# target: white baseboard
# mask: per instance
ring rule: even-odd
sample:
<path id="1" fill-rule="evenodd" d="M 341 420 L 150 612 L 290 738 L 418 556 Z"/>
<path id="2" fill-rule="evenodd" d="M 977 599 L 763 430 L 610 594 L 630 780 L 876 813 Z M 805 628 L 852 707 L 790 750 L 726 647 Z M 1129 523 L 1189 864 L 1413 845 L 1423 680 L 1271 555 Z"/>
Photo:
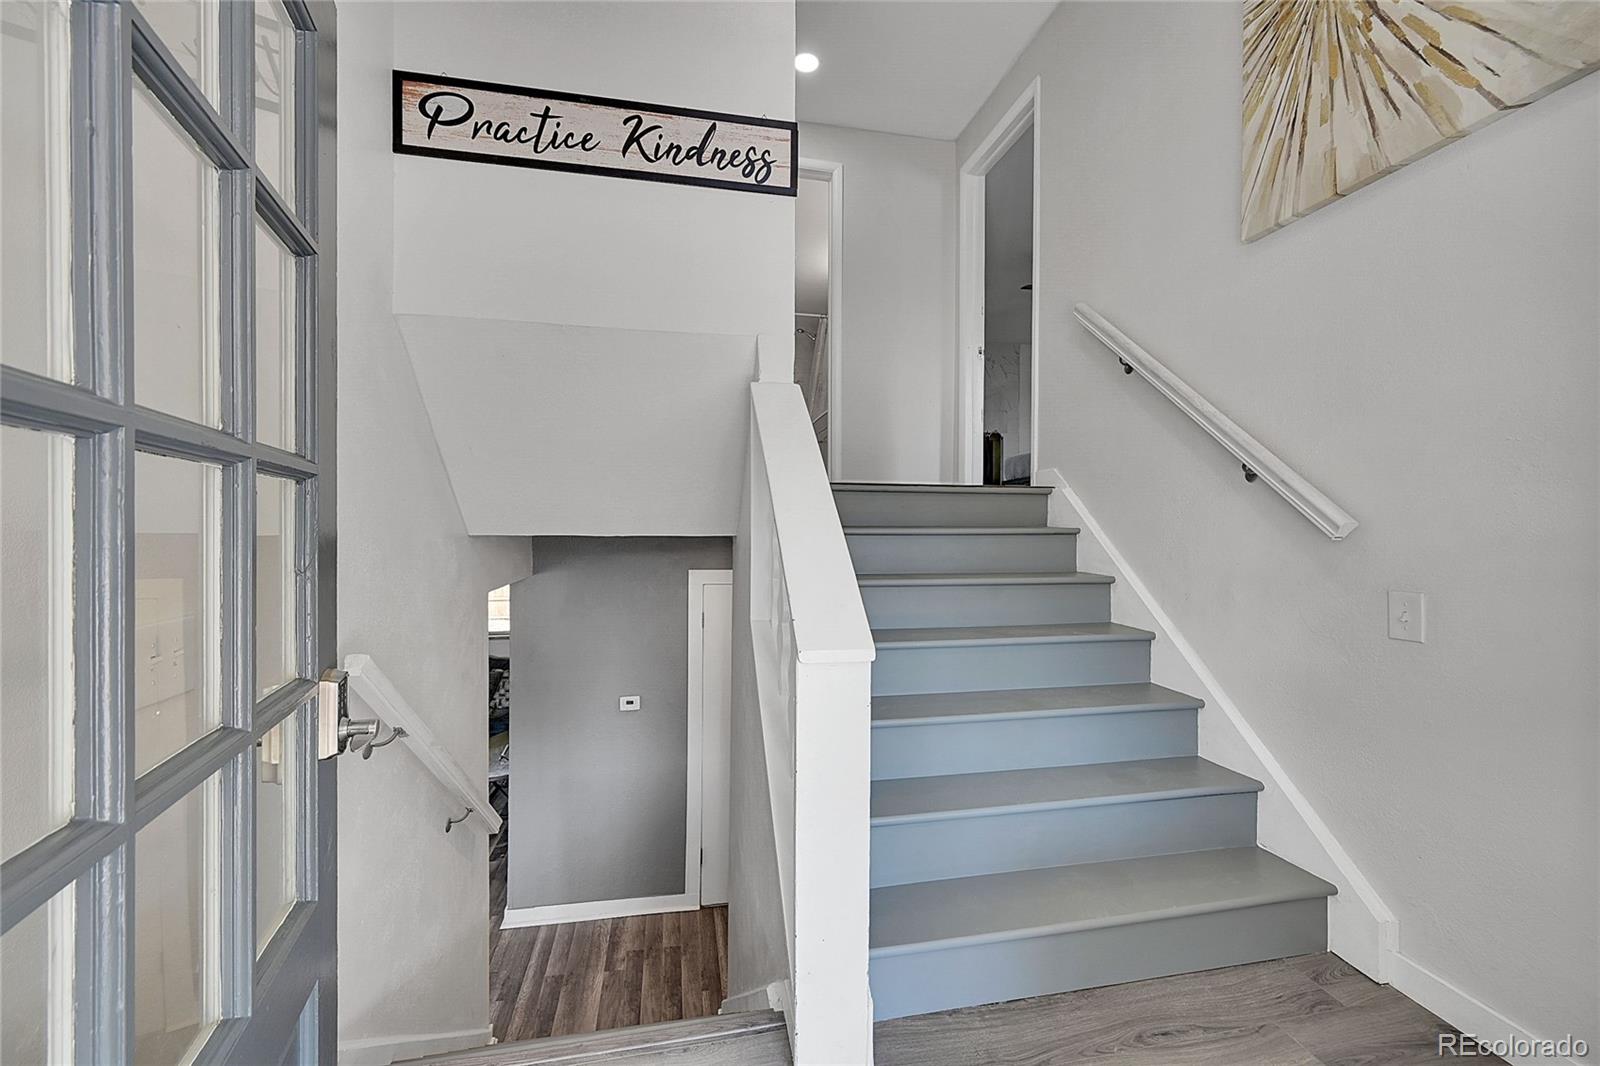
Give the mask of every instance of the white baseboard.
<path id="1" fill-rule="evenodd" d="M 501 924 L 502 929 L 529 927 L 650 914 L 696 910 L 701 906 L 697 895 L 677 894 L 673 895 L 552 905 L 523 908 L 507 908 Z"/>
<path id="2" fill-rule="evenodd" d="M 1258 839 L 1262 847 L 1335 884 L 1339 893 L 1329 899 L 1329 948 L 1379 983 L 1390 983 L 1390 962 L 1398 943 L 1398 926 L 1394 916 L 1249 723 L 1211 671 L 1058 470 L 1048 467 L 1035 472 L 1034 484 L 1051 486 L 1050 523 L 1081 528 L 1078 544 L 1080 569 L 1111 574 L 1117 582 L 1113 587 L 1114 613 L 1118 621 L 1151 629 L 1159 636 L 1152 650 L 1152 680 L 1202 698 L 1207 704 L 1200 716 L 1200 754 L 1234 770 L 1259 778 L 1265 787 L 1258 802 Z"/>
<path id="3" fill-rule="evenodd" d="M 1502 1039 L 1511 1044 L 1536 1044 L 1539 1038 L 1495 1010 L 1403 954 L 1394 952 L 1391 964 L 1392 986 L 1465 1034 L 1480 1038 L 1487 1046 Z M 1569 1057 L 1519 1055 L 1500 1051 L 1504 1058 L 1517 1066 L 1547 1066 L 1553 1062 L 1581 1066 L 1576 1059 Z"/>
<path id="4" fill-rule="evenodd" d="M 388 1066 L 394 1062 L 488 1045 L 493 1042 L 492 1027 L 486 1027 L 446 1032 L 378 1037 L 339 1042 L 337 1048 L 337 1061 L 340 1066 Z"/>

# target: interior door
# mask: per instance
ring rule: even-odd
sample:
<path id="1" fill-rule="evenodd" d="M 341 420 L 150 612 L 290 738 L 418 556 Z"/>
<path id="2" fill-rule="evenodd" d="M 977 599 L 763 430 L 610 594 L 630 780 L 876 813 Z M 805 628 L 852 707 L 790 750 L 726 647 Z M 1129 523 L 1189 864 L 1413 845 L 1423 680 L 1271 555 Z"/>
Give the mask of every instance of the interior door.
<path id="1" fill-rule="evenodd" d="M 315 678 L 334 657 L 333 414 L 332 5 L 272 0 L 10 0 L 0 5 L 0 211 L 0 496 L 0 986 L 0 1063 L 331 1063 L 335 1034 L 334 774 L 316 758 Z"/>

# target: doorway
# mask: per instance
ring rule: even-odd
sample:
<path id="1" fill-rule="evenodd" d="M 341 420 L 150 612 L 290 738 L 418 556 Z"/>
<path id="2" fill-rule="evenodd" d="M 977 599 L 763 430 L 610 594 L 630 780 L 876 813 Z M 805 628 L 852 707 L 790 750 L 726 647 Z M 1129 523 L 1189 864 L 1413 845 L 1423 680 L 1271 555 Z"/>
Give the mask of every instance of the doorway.
<path id="1" fill-rule="evenodd" d="M 1039 85 L 1036 79 L 1011 107 L 962 166 L 960 178 L 960 218 L 958 417 L 960 479 L 968 484 L 1030 484 L 1037 465 L 1038 410 L 1037 313 L 1039 199 L 1037 113 Z"/>
<path id="2" fill-rule="evenodd" d="M 802 391 L 826 468 L 831 478 L 840 478 L 841 435 L 842 307 L 841 268 L 843 208 L 843 164 L 801 158 L 798 168 L 795 245 L 795 339 L 794 380 Z"/>
<path id="3" fill-rule="evenodd" d="M 732 622 L 732 543 L 726 538 L 550 538 L 534 538 L 535 573 L 510 587 L 507 623 L 512 777 L 502 836 L 491 847 L 489 997 L 494 1036 L 501 1042 L 570 1035 L 714 1015 L 726 996 Z"/>

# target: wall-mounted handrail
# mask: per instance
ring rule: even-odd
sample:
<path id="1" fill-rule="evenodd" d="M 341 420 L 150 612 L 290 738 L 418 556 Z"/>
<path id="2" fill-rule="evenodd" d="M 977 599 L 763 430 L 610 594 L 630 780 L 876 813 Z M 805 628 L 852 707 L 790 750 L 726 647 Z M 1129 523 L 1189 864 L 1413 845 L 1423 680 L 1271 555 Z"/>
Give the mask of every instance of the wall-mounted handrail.
<path id="1" fill-rule="evenodd" d="M 1083 302 L 1074 307 L 1074 317 L 1116 355 L 1127 373 L 1138 373 L 1241 462 L 1247 482 L 1264 481 L 1332 540 L 1343 540 L 1359 523 L 1349 514 L 1134 341 Z"/>
<path id="2" fill-rule="evenodd" d="M 499 831 L 502 821 L 489 799 L 486 790 L 486 771 L 481 775 L 483 782 L 469 775 L 441 744 L 428 724 L 404 698 L 394 685 L 367 654 L 353 654 L 346 657 L 344 663 L 350 691 L 359 697 L 381 721 L 396 731 L 400 739 L 418 758 L 450 798 L 452 807 L 458 807 L 480 821 L 491 836 Z"/>

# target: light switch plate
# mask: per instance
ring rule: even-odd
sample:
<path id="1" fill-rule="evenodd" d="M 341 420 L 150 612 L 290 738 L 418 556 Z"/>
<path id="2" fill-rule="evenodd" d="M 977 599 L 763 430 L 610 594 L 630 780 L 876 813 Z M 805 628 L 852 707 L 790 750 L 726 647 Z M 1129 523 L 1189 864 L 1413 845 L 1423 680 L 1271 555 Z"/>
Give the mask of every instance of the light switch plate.
<path id="1" fill-rule="evenodd" d="M 619 696 L 618 711 L 638 711 L 641 707 L 641 699 L 638 695 Z"/>
<path id="2" fill-rule="evenodd" d="M 1423 592 L 1392 589 L 1388 591 L 1388 636 L 1392 639 L 1421 643 L 1425 643 L 1425 601 Z"/>

